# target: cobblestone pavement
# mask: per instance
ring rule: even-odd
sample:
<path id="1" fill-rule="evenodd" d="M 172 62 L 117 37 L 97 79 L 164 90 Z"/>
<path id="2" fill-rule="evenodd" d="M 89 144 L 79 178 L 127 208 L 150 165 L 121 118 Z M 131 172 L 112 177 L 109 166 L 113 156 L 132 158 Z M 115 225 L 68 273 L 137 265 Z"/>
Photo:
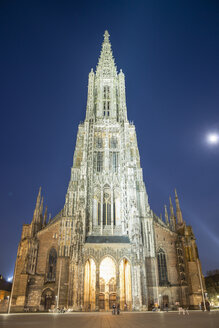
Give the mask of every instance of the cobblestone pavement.
<path id="1" fill-rule="evenodd" d="M 191 328 L 215 328 L 219 327 L 219 312 L 201 313 L 203 312 L 192 312 L 188 315 L 180 315 L 177 313 L 170 312 L 168 313 L 122 313 L 118 316 L 114 316 L 109 313 L 99 313 L 95 314 L 91 313 L 56 314 L 9 314 L 11 315 L 4 314 L 0 315 L 0 328 L 74 328 L 142 328 Z"/>

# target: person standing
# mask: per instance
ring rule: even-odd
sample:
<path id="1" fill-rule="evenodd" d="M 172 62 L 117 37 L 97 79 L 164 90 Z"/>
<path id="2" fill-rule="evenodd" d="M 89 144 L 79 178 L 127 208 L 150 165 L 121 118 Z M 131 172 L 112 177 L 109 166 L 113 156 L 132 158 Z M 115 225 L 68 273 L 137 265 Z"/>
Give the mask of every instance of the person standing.
<path id="1" fill-rule="evenodd" d="M 206 310 L 210 312 L 210 304 L 208 300 L 205 302 L 206 306 Z"/>
<path id="2" fill-rule="evenodd" d="M 168 312 L 168 303 L 166 303 L 164 307 L 164 311 Z"/>

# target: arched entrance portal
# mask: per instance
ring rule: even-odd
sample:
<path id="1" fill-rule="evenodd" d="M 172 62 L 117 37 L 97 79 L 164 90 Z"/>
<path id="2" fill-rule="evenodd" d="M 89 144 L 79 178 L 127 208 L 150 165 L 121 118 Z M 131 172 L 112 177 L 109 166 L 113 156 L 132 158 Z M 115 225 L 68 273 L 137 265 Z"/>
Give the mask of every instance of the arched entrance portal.
<path id="1" fill-rule="evenodd" d="M 132 306 L 131 286 L 131 268 L 129 262 L 128 263 L 127 259 L 123 259 L 120 263 L 120 287 L 120 308 L 123 310 L 127 308 L 129 310 L 131 310 Z M 127 307 L 125 305 L 126 303 Z"/>
<path id="2" fill-rule="evenodd" d="M 161 303 L 162 308 L 168 308 L 169 306 L 169 296 L 167 295 L 163 295 L 162 298 L 162 305 Z"/>
<path id="3" fill-rule="evenodd" d="M 116 303 L 116 267 L 114 262 L 110 257 L 106 257 L 101 261 L 100 266 L 100 287 L 99 302 L 99 306 L 100 310 L 104 310 L 107 311 L 111 309 L 114 303 Z"/>
<path id="4" fill-rule="evenodd" d="M 86 311 L 93 311 L 95 310 L 96 302 L 96 293 L 95 295 L 96 289 L 96 267 L 95 263 L 93 259 L 88 259 L 85 265 L 84 290 L 84 306 Z"/>
<path id="5" fill-rule="evenodd" d="M 55 306 L 55 298 L 54 291 L 49 288 L 47 288 L 47 289 L 43 291 L 41 298 L 41 305 L 43 305 L 45 311 L 48 311 L 53 306 Z"/>

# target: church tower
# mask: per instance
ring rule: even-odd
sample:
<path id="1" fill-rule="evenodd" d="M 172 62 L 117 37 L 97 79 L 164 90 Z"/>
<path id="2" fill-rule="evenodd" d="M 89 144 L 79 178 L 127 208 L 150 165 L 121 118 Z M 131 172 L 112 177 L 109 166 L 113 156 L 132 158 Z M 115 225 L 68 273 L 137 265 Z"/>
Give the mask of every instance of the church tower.
<path id="1" fill-rule="evenodd" d="M 170 214 L 165 205 L 165 222 L 150 209 L 141 166 L 136 134 L 134 125 L 128 121 L 125 90 L 125 76 L 121 69 L 118 74 L 113 56 L 108 32 L 106 30 L 97 67 L 89 73 L 87 103 L 85 119 L 83 123 L 79 124 L 71 174 L 64 206 L 58 214 L 47 222 L 47 206 L 43 215 L 43 200 L 40 189 L 37 200 L 32 222 L 24 225 L 17 255 L 10 307 L 13 311 L 22 311 L 26 308 L 33 310 L 47 311 L 59 307 L 66 307 L 75 311 L 110 311 L 114 303 L 120 304 L 121 310 L 148 310 L 157 305 L 162 308 L 167 303 L 173 310 L 176 304 L 197 308 L 204 294 L 204 284 L 198 252 L 192 228 L 187 226 L 183 218 L 178 196 L 175 191 L 176 214 L 170 197 Z"/>
<path id="2" fill-rule="evenodd" d="M 144 257 L 154 257 L 154 240 L 152 224 L 152 214 L 148 202 L 148 198 L 143 180 L 135 128 L 127 119 L 127 112 L 125 90 L 125 77 L 121 69 L 118 74 L 113 56 L 109 39 L 109 34 L 106 30 L 98 64 L 95 72 L 91 70 L 89 74 L 87 107 L 85 121 L 79 126 L 71 176 L 64 208 L 64 213 L 69 226 L 73 225 L 72 241 L 66 237 L 65 224 L 62 229 L 60 243 L 60 255 L 65 256 L 71 253 L 71 244 L 73 246 L 72 270 L 79 270 L 78 276 L 86 275 L 80 267 L 89 261 L 89 254 L 94 255 L 96 268 L 104 257 L 114 258 L 115 276 L 115 293 L 118 300 L 122 288 L 116 281 L 119 281 L 119 267 L 123 260 L 130 271 L 130 290 L 128 299 L 124 296 L 124 303 L 128 303 L 136 309 L 146 305 L 146 301 L 139 297 L 142 287 L 141 281 L 146 279 L 145 265 L 141 262 Z M 106 290 L 109 283 L 101 274 L 95 278 L 96 282 L 95 289 L 99 288 L 98 279 L 104 281 Z M 77 289 L 75 299 L 81 299 L 86 283 L 80 291 Z M 85 300 L 85 307 L 96 306 L 94 301 Z M 74 304 L 74 295 L 70 295 L 70 299 L 73 299 L 73 306 L 81 306 Z M 109 301 L 104 299 L 105 305 L 109 307 Z M 77 260 L 82 263 L 76 265 Z M 80 256 L 77 254 L 80 247 Z M 129 292 L 124 290 L 124 295 Z M 78 283 L 72 281 L 73 285 Z"/>

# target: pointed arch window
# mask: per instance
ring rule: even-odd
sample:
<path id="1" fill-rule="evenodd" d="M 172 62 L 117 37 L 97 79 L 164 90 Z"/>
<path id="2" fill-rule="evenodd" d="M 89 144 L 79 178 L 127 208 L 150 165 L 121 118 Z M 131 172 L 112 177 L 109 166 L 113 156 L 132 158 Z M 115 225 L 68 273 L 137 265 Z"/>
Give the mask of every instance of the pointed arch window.
<path id="1" fill-rule="evenodd" d="M 55 249 L 53 248 L 52 248 L 49 253 L 48 260 L 48 266 L 47 277 L 47 281 L 55 281 L 56 277 L 56 269 L 57 257 L 57 253 Z"/>
<path id="2" fill-rule="evenodd" d="M 94 153 L 94 168 L 96 172 L 102 172 L 103 168 L 103 152 L 99 151 L 95 152 Z"/>
<path id="3" fill-rule="evenodd" d="M 103 146 L 103 140 L 101 136 L 96 136 L 95 139 L 95 147 L 98 148 L 102 148 Z"/>
<path id="4" fill-rule="evenodd" d="M 118 142 L 116 137 L 114 136 L 113 135 L 110 139 L 110 148 L 117 148 Z"/>
<path id="5" fill-rule="evenodd" d="M 110 170 L 114 173 L 118 173 L 119 161 L 119 152 L 113 151 L 112 151 L 110 153 Z"/>
<path id="6" fill-rule="evenodd" d="M 101 204 L 99 200 L 98 203 L 98 209 L 97 207 L 98 214 L 97 212 L 98 218 L 98 225 L 102 224 L 101 223 Z"/>
<path id="7" fill-rule="evenodd" d="M 167 265 L 165 252 L 161 249 L 158 252 L 157 258 L 158 264 L 159 281 L 159 285 L 162 286 L 168 285 L 169 284 L 168 280 L 167 271 Z"/>
<path id="8" fill-rule="evenodd" d="M 100 225 L 101 223 L 101 197 L 100 186 L 96 187 L 94 191 L 93 206 L 93 220 L 94 224 Z"/>
<path id="9" fill-rule="evenodd" d="M 105 293 L 105 280 L 102 278 L 100 278 L 100 291 L 101 293 Z"/>
<path id="10" fill-rule="evenodd" d="M 106 189 L 104 192 L 104 196 L 103 209 L 103 225 L 111 225 L 111 197 L 110 190 Z"/>
<path id="11" fill-rule="evenodd" d="M 103 226 L 110 226 L 111 224 L 115 225 L 115 200 L 112 193 L 111 194 L 111 190 L 109 186 L 105 186 L 103 193 L 103 213 L 102 222 Z"/>
<path id="12" fill-rule="evenodd" d="M 116 281 L 114 277 L 110 279 L 109 284 L 109 293 L 117 292 L 116 291 Z"/>
<path id="13" fill-rule="evenodd" d="M 104 86 L 103 91 L 103 116 L 105 117 L 109 117 L 110 115 L 110 87 L 108 86 Z"/>

